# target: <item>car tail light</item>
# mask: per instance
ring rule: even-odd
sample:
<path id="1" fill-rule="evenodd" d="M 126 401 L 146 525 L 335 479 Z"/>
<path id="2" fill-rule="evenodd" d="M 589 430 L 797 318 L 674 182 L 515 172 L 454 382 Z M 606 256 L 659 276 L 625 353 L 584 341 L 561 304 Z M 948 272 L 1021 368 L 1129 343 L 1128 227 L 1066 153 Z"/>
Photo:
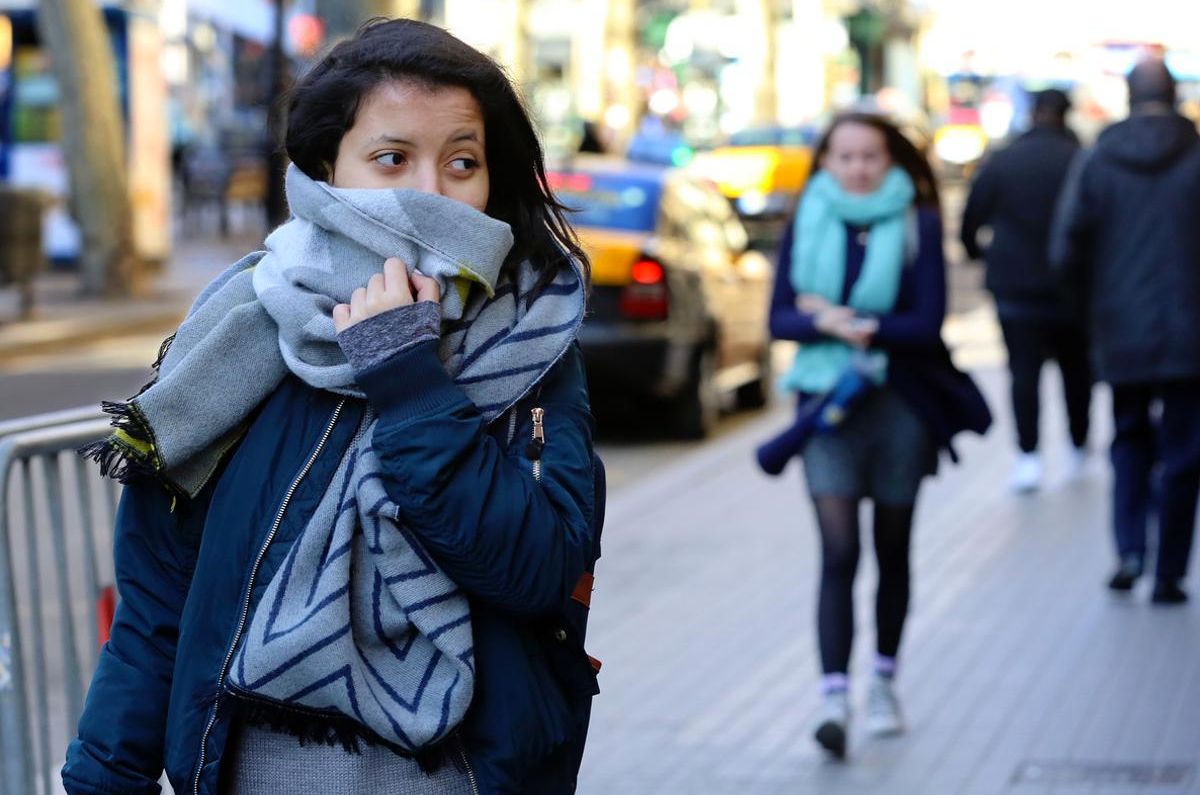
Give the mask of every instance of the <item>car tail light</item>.
<path id="1" fill-rule="evenodd" d="M 620 301 L 620 314 L 626 318 L 634 320 L 666 320 L 668 313 L 668 292 L 664 268 L 658 261 L 651 259 L 641 259 L 634 263 L 630 272 L 631 283 L 623 288 Z"/>
<path id="2" fill-rule="evenodd" d="M 547 181 L 552 191 L 557 192 L 561 191 L 573 193 L 586 193 L 591 191 L 593 187 L 593 180 L 590 175 L 582 173 L 556 172 L 547 172 Z"/>

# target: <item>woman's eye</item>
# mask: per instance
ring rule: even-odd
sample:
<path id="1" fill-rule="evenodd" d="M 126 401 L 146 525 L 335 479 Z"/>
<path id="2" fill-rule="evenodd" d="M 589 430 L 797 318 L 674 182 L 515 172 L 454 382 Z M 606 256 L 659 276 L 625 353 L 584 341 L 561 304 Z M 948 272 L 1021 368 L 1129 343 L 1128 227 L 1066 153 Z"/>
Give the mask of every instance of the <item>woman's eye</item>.
<path id="1" fill-rule="evenodd" d="M 388 167 L 395 167 L 404 164 L 404 157 L 401 153 L 395 152 L 389 152 L 379 155 L 374 158 L 376 162 Z"/>
<path id="2" fill-rule="evenodd" d="M 479 167 L 479 162 L 473 158 L 464 157 L 454 159 L 449 163 L 454 171 L 466 172 L 471 171 Z"/>

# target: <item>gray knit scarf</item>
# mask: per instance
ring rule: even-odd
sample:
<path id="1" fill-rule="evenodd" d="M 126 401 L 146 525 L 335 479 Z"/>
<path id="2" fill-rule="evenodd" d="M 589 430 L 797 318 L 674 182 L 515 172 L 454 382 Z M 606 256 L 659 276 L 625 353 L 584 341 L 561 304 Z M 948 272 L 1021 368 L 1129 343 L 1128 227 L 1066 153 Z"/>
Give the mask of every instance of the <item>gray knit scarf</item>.
<path id="1" fill-rule="evenodd" d="M 508 225 L 441 196 L 402 190 L 346 190 L 313 181 L 293 166 L 287 174 L 288 199 L 294 218 L 270 234 L 266 254 L 246 258 L 222 275 L 201 295 L 158 364 L 159 378 L 129 403 L 105 405 L 114 416 L 115 434 L 85 452 L 101 462 L 103 472 L 123 480 L 148 473 L 178 494 L 196 495 L 239 435 L 250 412 L 274 390 L 289 371 L 312 386 L 363 398 L 339 345 L 330 313 L 393 256 L 440 282 L 443 291 L 441 357 L 449 373 L 488 420 L 496 418 L 523 396 L 568 348 L 584 316 L 584 282 L 577 268 L 563 268 L 544 286 L 530 263 L 502 269 L 513 240 Z M 400 522 L 399 509 L 387 496 L 371 441 L 376 420 L 369 410 L 325 495 L 262 597 L 228 675 L 233 686 L 268 701 L 354 722 L 399 750 L 416 752 L 444 738 L 461 719 L 471 699 L 475 672 L 467 600 Z"/>

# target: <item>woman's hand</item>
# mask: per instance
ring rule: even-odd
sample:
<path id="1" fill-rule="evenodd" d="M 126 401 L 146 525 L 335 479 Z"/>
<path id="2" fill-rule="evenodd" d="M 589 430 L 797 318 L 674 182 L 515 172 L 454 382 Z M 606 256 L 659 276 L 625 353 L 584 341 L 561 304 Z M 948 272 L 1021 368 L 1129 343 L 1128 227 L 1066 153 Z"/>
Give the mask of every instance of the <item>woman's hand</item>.
<path id="1" fill-rule="evenodd" d="M 850 320 L 854 318 L 854 311 L 848 307 L 827 304 L 823 307 L 812 311 L 814 325 L 818 331 L 828 336 L 838 336 L 837 332 Z"/>
<path id="2" fill-rule="evenodd" d="M 802 312 L 815 315 L 827 309 L 835 307 L 836 306 L 820 295 L 811 293 L 806 293 L 798 296 L 796 300 L 796 306 Z"/>
<path id="3" fill-rule="evenodd" d="M 372 276 L 365 287 L 360 287 L 353 292 L 349 304 L 339 304 L 334 307 L 332 316 L 338 333 L 363 320 L 397 308 L 423 301 L 440 302 L 440 286 L 436 280 L 414 271 L 410 273 L 404 262 L 398 258 L 392 257 L 385 260 L 383 273 Z"/>
<path id="4" fill-rule="evenodd" d="M 838 339 L 854 347 L 865 348 L 869 346 L 874 335 L 878 329 L 877 319 L 857 316 L 854 311 L 848 307 L 831 306 L 816 314 L 814 324 L 818 330 L 827 336 Z"/>

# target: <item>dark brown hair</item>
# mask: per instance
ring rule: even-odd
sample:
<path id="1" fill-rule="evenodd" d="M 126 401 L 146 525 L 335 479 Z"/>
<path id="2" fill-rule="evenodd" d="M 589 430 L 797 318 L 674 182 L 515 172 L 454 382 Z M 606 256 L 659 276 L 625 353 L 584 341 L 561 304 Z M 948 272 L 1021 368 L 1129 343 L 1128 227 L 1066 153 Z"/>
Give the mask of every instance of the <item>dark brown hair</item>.
<path id="1" fill-rule="evenodd" d="M 863 112 L 846 112 L 835 117 L 819 141 L 813 157 L 809 179 L 821 170 L 821 161 L 828 151 L 832 135 L 837 128 L 845 124 L 857 124 L 875 129 L 883 134 L 891 160 L 907 172 L 916 190 L 915 203 L 919 206 L 940 209 L 940 198 L 935 176 L 927 158 L 901 131 L 896 125 L 880 115 Z"/>
<path id="2" fill-rule="evenodd" d="M 352 127 L 364 98 L 382 84 L 393 80 L 412 81 L 427 88 L 460 87 L 469 90 L 481 107 L 485 128 L 485 151 L 491 185 L 486 213 L 511 225 L 515 241 L 509 261 L 530 260 L 548 282 L 559 267 L 570 267 L 564 251 L 580 260 L 586 276 L 589 263 L 564 215 L 565 207 L 556 200 L 547 182 L 543 151 L 529 116 L 503 69 L 493 60 L 436 26 L 410 19 L 375 19 L 364 24 L 354 37 L 338 44 L 296 83 L 289 96 L 285 144 L 288 156 L 306 175 L 317 180 L 328 180 L 343 136 Z"/>

